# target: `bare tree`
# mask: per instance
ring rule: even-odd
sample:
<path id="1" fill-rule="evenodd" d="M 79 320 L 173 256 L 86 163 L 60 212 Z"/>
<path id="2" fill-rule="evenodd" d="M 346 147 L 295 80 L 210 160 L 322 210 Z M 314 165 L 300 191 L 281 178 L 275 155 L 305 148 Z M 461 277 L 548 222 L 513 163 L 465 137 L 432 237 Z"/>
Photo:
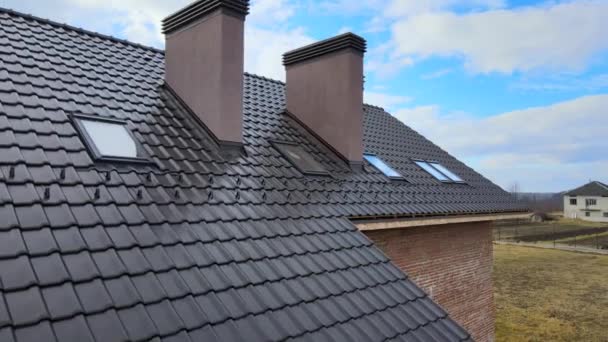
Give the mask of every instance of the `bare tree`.
<path id="1" fill-rule="evenodd" d="M 521 190 L 520 186 L 518 182 L 514 182 L 509 186 L 508 190 L 511 194 L 515 200 L 519 200 L 519 194 Z"/>

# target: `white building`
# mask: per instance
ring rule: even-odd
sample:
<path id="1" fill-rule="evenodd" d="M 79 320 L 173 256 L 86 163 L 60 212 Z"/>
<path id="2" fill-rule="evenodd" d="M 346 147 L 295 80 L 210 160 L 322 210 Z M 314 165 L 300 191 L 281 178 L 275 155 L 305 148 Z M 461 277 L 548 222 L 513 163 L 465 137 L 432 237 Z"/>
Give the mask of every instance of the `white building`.
<path id="1" fill-rule="evenodd" d="M 570 218 L 576 218 L 588 221 L 601 222 L 608 222 L 608 185 L 597 181 L 594 181 L 576 189 L 570 191 L 564 194 L 564 216 Z"/>

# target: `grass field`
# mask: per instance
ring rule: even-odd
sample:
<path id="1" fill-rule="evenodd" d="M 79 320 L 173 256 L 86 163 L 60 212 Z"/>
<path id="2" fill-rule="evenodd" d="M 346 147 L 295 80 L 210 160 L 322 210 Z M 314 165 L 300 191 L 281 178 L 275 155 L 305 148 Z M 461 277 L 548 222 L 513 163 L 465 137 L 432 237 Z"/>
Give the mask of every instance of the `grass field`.
<path id="1" fill-rule="evenodd" d="M 495 300 L 497 308 L 496 341 L 608 341 L 608 256 L 578 253 L 555 250 L 505 245 L 494 245 L 494 266 Z"/>

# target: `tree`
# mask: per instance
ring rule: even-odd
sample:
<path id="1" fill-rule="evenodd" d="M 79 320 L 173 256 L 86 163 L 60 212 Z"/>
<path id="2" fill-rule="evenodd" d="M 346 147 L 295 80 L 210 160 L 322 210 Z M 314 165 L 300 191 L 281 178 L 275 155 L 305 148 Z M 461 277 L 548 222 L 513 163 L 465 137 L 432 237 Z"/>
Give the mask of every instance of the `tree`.
<path id="1" fill-rule="evenodd" d="M 515 200 L 519 200 L 520 186 L 518 182 L 514 182 L 509 186 L 508 190 L 514 198 Z"/>

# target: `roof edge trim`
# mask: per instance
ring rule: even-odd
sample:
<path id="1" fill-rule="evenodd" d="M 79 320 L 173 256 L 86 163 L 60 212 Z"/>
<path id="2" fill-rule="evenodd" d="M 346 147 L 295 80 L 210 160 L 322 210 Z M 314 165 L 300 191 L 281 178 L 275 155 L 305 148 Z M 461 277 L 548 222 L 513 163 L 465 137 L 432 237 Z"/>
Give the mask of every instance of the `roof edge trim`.
<path id="1" fill-rule="evenodd" d="M 166 34 L 170 33 L 184 27 L 189 24 L 219 9 L 226 9 L 240 17 L 244 18 L 249 12 L 249 0 L 200 0 L 189 5 L 162 20 L 162 25 L 163 33 Z"/>
<path id="2" fill-rule="evenodd" d="M 365 220 L 351 220 L 360 231 L 367 231 L 408 228 L 429 226 L 465 223 L 488 222 L 521 218 L 529 218 L 531 212 L 520 213 L 500 213 L 490 214 L 442 216 L 431 216 L 423 218 L 397 219 L 379 219 L 375 220 L 371 219 Z"/>
<path id="3" fill-rule="evenodd" d="M 285 53 L 283 56 L 283 65 L 287 66 L 295 64 L 331 53 L 347 49 L 353 49 L 361 53 L 365 53 L 367 48 L 367 44 L 365 39 L 355 34 L 349 32 L 344 34 L 311 44 Z"/>

